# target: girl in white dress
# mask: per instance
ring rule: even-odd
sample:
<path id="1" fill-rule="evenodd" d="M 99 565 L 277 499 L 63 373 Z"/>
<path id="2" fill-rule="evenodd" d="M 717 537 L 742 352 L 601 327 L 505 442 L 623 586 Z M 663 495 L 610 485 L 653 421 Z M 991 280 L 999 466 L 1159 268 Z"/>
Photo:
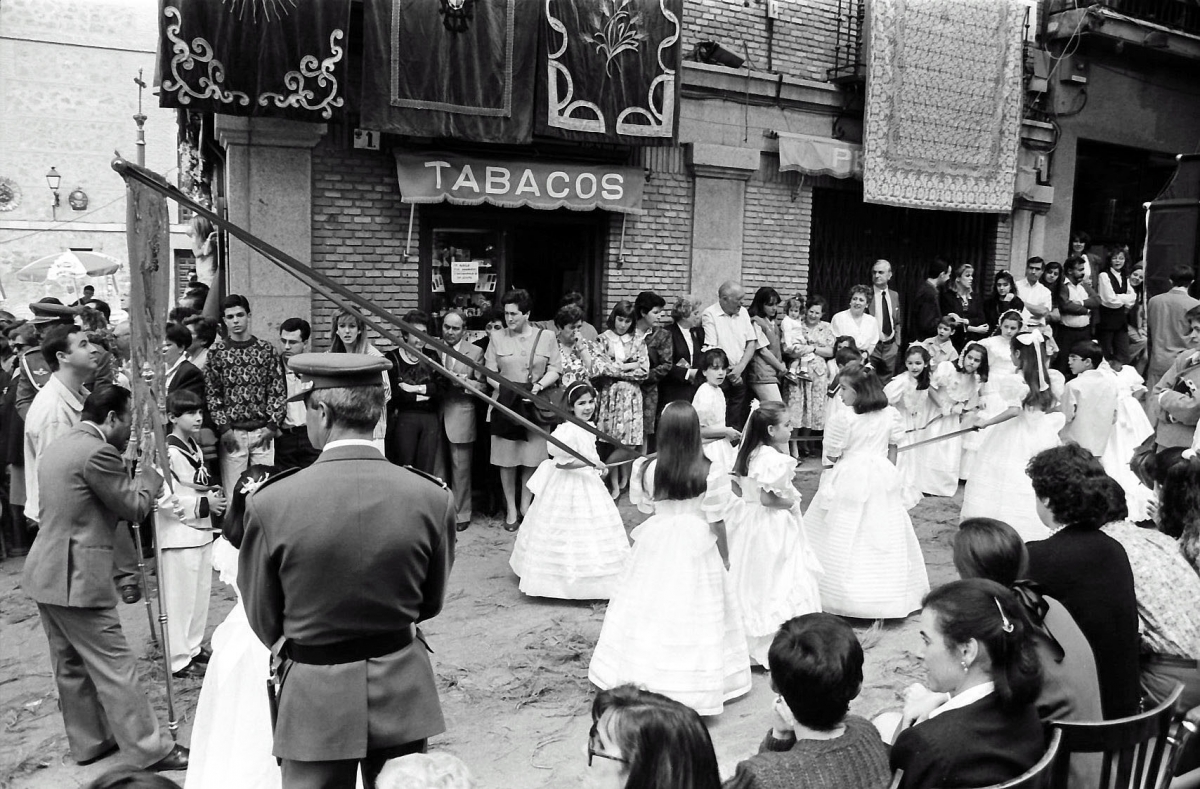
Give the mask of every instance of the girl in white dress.
<path id="1" fill-rule="evenodd" d="M 826 448 L 836 464 L 824 473 L 805 518 L 809 541 L 823 570 L 820 580 L 821 603 L 824 611 L 844 616 L 871 618 L 900 618 L 919 608 L 929 586 L 923 555 L 901 495 L 900 476 L 893 462 L 904 429 L 901 415 L 888 405 L 879 379 L 869 367 L 853 363 L 842 369 L 840 395 L 848 408 L 838 412 L 825 431 Z"/>
<path id="2" fill-rule="evenodd" d="M 1019 375 L 1002 377 L 997 392 L 1006 407 L 997 415 L 977 419 L 976 428 L 990 428 L 976 456 L 975 470 L 966 483 L 961 518 L 987 517 L 1009 523 L 1027 542 L 1046 538 L 1051 534 L 1038 515 L 1033 488 L 1025 470 L 1030 459 L 1039 452 L 1060 444 L 1059 433 L 1065 421 L 1056 404 L 1063 391 L 1064 379 L 1060 373 L 1047 369 L 1044 336 L 1039 332 L 1021 332 L 1011 343 L 1011 357 Z"/>
<path id="3" fill-rule="evenodd" d="M 987 353 L 979 343 L 968 343 L 964 348 L 962 356 L 955 362 L 943 362 L 935 371 L 931 379 L 931 386 L 938 390 L 942 416 L 930 426 L 930 437 L 937 437 L 960 431 L 965 416 L 973 414 L 979 404 L 979 392 L 982 382 L 987 380 Z M 955 436 L 928 445 L 926 478 L 928 486 L 924 492 L 938 496 L 953 496 L 957 491 L 962 472 L 963 448 L 963 436 Z"/>
<path id="4" fill-rule="evenodd" d="M 1014 381 L 1020 378 L 1013 362 L 1010 347 L 1013 339 L 1021 329 L 1023 320 L 1019 312 L 1007 311 L 999 319 L 999 333 L 979 342 L 987 354 L 987 375 L 981 384 L 979 419 L 988 420 L 1004 412 L 1007 407 L 1006 401 L 1000 394 L 1002 387 L 1009 389 Z M 979 449 L 988 438 L 987 430 L 966 436 L 963 443 L 963 479 L 969 479 Z"/>
<path id="5" fill-rule="evenodd" d="M 280 789 L 282 772 L 272 754 L 273 736 L 265 683 L 270 673 L 270 652 L 250 628 L 237 584 L 238 550 L 223 536 L 213 543 L 212 564 L 220 580 L 233 588 L 238 598 L 226 617 L 211 636 L 212 653 L 200 691 L 190 742 L 191 753 L 184 789 Z M 265 480 L 269 469 L 253 465 L 238 479 L 229 507 L 228 523 L 240 523 L 247 494 Z M 226 532 L 240 543 L 240 530 Z"/>
<path id="6" fill-rule="evenodd" d="M 1143 484 L 1129 465 L 1135 450 L 1155 431 L 1137 397 L 1146 391 L 1143 378 L 1132 365 L 1124 365 L 1115 372 L 1106 360 L 1100 366 L 1100 370 L 1115 377 L 1119 392 L 1115 425 L 1100 461 L 1107 474 L 1119 483 L 1125 492 L 1129 520 L 1135 522 L 1151 519 L 1151 508 L 1156 499 L 1154 492 Z"/>
<path id="7" fill-rule="evenodd" d="M 549 443 L 549 459 L 542 462 L 526 484 L 535 497 L 518 534 L 510 561 L 511 568 L 520 579 L 519 590 L 526 595 L 563 599 L 609 599 L 630 555 L 629 543 L 620 514 L 601 479 L 606 470 L 597 452 L 595 435 L 570 422 L 555 427 L 552 435 L 587 458 L 593 465 L 585 465 L 561 448 Z M 564 393 L 566 404 L 579 419 L 590 422 L 596 413 L 597 399 L 595 390 L 586 379 L 573 382 Z"/>
<path id="8" fill-rule="evenodd" d="M 821 569 L 807 541 L 800 505 L 801 496 L 792 483 L 798 461 L 787 453 L 791 427 L 788 410 L 783 403 L 765 402 L 753 411 L 733 469 L 741 487 L 743 504 L 738 514 L 727 519 L 731 581 L 740 604 L 751 660 L 765 668 L 768 650 L 780 625 L 796 616 L 821 610 L 817 578 Z"/>
<path id="9" fill-rule="evenodd" d="M 692 402 L 699 418 L 704 454 L 713 464 L 715 473 L 725 474 L 731 472 L 736 454 L 732 443 L 741 439 L 740 430 L 726 426 L 726 401 L 721 387 L 728 374 L 730 367 L 728 358 L 724 351 L 717 347 L 704 352 L 701 371 L 705 382 L 698 387 Z"/>
<path id="10" fill-rule="evenodd" d="M 655 513 L 632 531 L 633 555 L 609 605 L 589 669 L 589 680 L 603 690 L 629 682 L 672 698 L 707 716 L 721 713 L 724 702 L 749 692 L 751 683 L 748 649 L 736 599 L 728 573 L 724 523 L 732 495 L 727 474 L 715 473 L 701 449 L 699 420 L 692 405 L 678 401 L 668 404 L 659 419 L 657 460 L 639 460 L 632 469 L 630 495 L 641 511 Z"/>
<path id="11" fill-rule="evenodd" d="M 884 392 L 890 405 L 900 411 L 905 427 L 905 436 L 900 445 L 912 444 L 932 437 L 933 423 L 941 415 L 937 391 L 930 386 L 931 375 L 929 352 L 922 345 L 911 345 L 905 353 L 905 372 L 893 378 L 885 386 Z M 931 487 L 929 460 L 937 445 L 926 445 L 900 453 L 896 463 L 902 482 L 902 488 L 906 508 L 910 509 L 920 502 L 923 492 L 928 492 Z"/>

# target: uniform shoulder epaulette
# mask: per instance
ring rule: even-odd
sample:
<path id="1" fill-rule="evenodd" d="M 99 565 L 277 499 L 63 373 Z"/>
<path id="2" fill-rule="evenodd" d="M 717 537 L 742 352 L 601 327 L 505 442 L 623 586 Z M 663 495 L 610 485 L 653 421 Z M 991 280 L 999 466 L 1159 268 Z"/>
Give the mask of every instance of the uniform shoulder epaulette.
<path id="1" fill-rule="evenodd" d="M 409 465 L 404 465 L 403 468 L 417 475 L 434 483 L 444 490 L 449 490 L 449 486 L 439 477 L 427 472 Z"/>
<path id="2" fill-rule="evenodd" d="M 273 474 L 253 489 L 250 494 L 257 492 L 276 483 L 277 482 L 290 476 L 301 470 L 300 468 L 290 468 Z"/>

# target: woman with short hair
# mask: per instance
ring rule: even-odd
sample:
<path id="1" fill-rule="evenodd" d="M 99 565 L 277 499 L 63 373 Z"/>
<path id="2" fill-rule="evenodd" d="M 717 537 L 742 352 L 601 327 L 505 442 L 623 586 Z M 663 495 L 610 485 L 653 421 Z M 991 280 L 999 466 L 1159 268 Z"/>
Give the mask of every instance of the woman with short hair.
<path id="1" fill-rule="evenodd" d="M 1030 624 L 1012 592 L 994 581 L 970 579 L 947 583 L 926 595 L 921 616 L 921 636 L 925 646 L 922 657 L 928 676 L 928 690 L 940 695 L 909 693 L 903 720 L 916 722 L 898 733 L 889 756 L 892 769 L 904 771 L 900 789 L 932 789 L 939 787 L 989 786 L 1017 777 L 1036 764 L 1045 752 L 1045 734 L 1035 704 L 1042 682 L 1041 667 L 1029 632 Z M 929 711 L 930 699 L 942 702 Z"/>
<path id="2" fill-rule="evenodd" d="M 953 315 L 957 317 L 957 328 L 950 338 L 955 348 L 960 354 L 967 341 L 983 339 L 988 336 L 994 327 L 988 324 L 981 301 L 976 295 L 974 287 L 974 278 L 975 268 L 972 264 L 960 263 L 952 267 L 951 278 L 941 292 L 940 303 L 943 315 Z"/>
<path id="3" fill-rule="evenodd" d="M 881 336 L 878 320 L 866 311 L 872 297 L 870 288 L 862 284 L 851 287 L 849 294 L 849 308 L 832 316 L 831 328 L 835 337 L 849 336 L 854 339 L 855 345 L 862 353 L 864 358 L 870 358 Z"/>
<path id="4" fill-rule="evenodd" d="M 636 340 L 645 345 L 648 362 L 648 370 L 645 380 L 641 383 L 643 415 L 643 451 L 651 451 L 656 428 L 657 416 L 660 410 L 658 401 L 659 384 L 669 372 L 673 362 L 672 339 L 667 330 L 659 325 L 659 317 L 666 304 L 664 299 L 652 291 L 644 291 L 638 294 L 634 302 L 634 315 L 635 321 L 633 331 Z"/>
<path id="5" fill-rule="evenodd" d="M 691 402 L 698 387 L 703 381 L 700 369 L 703 355 L 704 333 L 701 327 L 702 300 L 697 296 L 691 294 L 677 297 L 672 308 L 671 316 L 673 322 L 666 330 L 671 341 L 671 368 L 659 382 L 658 405 L 660 413 L 667 404 L 676 400 Z"/>

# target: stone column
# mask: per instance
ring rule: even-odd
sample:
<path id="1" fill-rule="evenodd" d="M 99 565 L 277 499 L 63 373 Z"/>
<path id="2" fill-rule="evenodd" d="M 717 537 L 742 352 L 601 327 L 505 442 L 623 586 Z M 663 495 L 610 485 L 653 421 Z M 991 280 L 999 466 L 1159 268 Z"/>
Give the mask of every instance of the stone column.
<path id="1" fill-rule="evenodd" d="M 758 149 L 699 143 L 689 146 L 688 156 L 695 183 L 692 240 L 691 291 L 709 300 L 715 299 L 718 286 L 729 279 L 740 283 L 742 271 L 742 254 L 746 181 L 759 169 L 760 153 Z"/>
<path id="2" fill-rule="evenodd" d="M 326 125 L 265 118 L 246 118 L 216 115 L 216 133 L 226 152 L 225 191 L 229 220 L 307 265 L 311 261 L 312 201 L 311 152 L 326 131 Z M 275 341 L 281 321 L 293 316 L 311 320 L 311 291 L 308 285 L 231 237 L 227 264 L 228 292 L 246 295 L 252 305 L 252 330 L 257 337 Z"/>

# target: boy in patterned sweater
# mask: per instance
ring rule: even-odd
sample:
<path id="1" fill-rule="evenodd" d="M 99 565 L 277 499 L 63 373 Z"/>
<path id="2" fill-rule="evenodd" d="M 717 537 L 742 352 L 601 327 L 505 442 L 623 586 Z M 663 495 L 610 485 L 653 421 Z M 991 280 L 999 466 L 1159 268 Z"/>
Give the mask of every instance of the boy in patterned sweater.
<path id="1" fill-rule="evenodd" d="M 209 413 L 219 435 L 219 458 L 222 484 L 228 498 L 241 473 L 251 464 L 274 465 L 274 439 L 279 433 L 286 409 L 286 387 L 280 355 L 272 345 L 250 334 L 250 304 L 244 295 L 231 294 L 222 301 L 222 316 L 229 338 L 210 347 L 205 370 L 206 397 Z"/>

